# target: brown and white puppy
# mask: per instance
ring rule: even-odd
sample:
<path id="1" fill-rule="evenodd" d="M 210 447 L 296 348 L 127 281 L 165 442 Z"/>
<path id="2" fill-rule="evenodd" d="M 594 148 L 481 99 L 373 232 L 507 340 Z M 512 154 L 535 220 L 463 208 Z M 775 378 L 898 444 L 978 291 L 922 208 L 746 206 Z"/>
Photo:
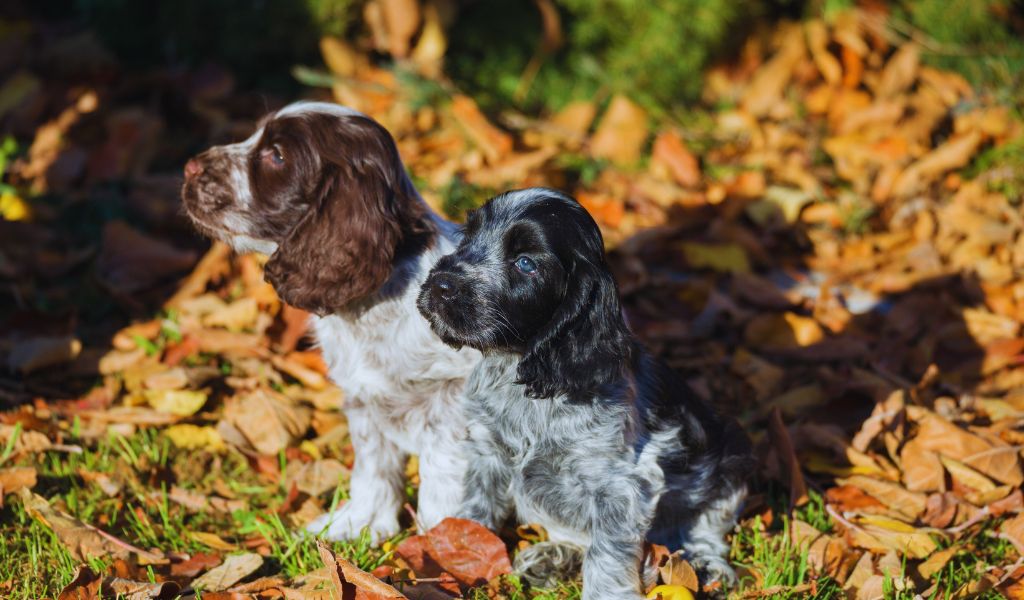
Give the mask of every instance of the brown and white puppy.
<path id="1" fill-rule="evenodd" d="M 399 532 L 398 515 L 404 499 L 404 470 L 408 454 L 418 454 L 421 481 L 418 504 L 419 525 L 428 528 L 456 512 L 462 495 L 463 462 L 459 443 L 466 431 L 459 407 L 464 381 L 480 357 L 473 349 L 454 350 L 440 341 L 415 309 L 418 289 L 436 260 L 455 249 L 456 228 L 431 211 L 412 186 L 391 135 L 371 118 L 337 104 L 295 103 L 267 117 L 252 137 L 235 144 L 211 148 L 186 163 L 182 197 L 186 211 L 199 230 L 241 252 L 259 251 L 270 256 L 264 275 L 285 302 L 313 313 L 313 325 L 332 377 L 345 393 L 345 411 L 356 454 L 348 501 L 344 506 L 313 521 L 306 529 L 329 539 L 352 539 L 367 527 L 376 542 Z"/>

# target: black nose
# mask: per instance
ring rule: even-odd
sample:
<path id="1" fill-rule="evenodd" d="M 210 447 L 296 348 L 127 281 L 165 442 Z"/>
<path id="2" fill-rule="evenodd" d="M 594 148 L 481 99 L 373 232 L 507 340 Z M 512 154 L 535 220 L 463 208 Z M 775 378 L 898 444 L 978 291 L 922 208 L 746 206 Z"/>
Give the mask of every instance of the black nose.
<path id="1" fill-rule="evenodd" d="M 431 287 L 431 292 L 434 297 L 446 301 L 451 301 L 458 295 L 459 289 L 458 282 L 454 276 L 444 273 L 439 273 L 432 278 Z"/>

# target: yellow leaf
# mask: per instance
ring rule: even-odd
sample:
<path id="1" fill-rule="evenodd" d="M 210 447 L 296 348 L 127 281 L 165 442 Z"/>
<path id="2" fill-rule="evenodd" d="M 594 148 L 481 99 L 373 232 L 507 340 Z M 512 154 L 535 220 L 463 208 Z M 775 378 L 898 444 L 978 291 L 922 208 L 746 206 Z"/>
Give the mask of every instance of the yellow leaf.
<path id="1" fill-rule="evenodd" d="M 20 197 L 7 190 L 0 197 L 0 215 L 4 220 L 11 221 L 23 221 L 29 219 L 31 215 L 31 211 L 27 203 Z"/>
<path id="2" fill-rule="evenodd" d="M 222 450 L 226 447 L 223 440 L 217 430 L 209 426 L 198 426 L 190 424 L 178 424 L 167 428 L 163 432 L 171 441 L 174 446 L 184 449 L 198 449 L 203 448 L 213 450 Z"/>
<path id="3" fill-rule="evenodd" d="M 748 258 L 743 248 L 736 244 L 708 244 L 693 242 L 685 242 L 681 244 L 681 249 L 689 266 L 696 269 L 707 268 L 717 272 L 745 273 L 751 270 Z"/>
<path id="4" fill-rule="evenodd" d="M 259 313 L 257 302 L 253 297 L 246 297 L 233 302 L 220 309 L 210 313 L 203 317 L 202 322 L 205 327 L 221 327 L 233 332 L 241 331 L 254 325 Z"/>
<path id="5" fill-rule="evenodd" d="M 865 465 L 837 465 L 829 461 L 824 455 L 817 453 L 811 453 L 803 460 L 803 467 L 810 472 L 829 474 L 840 477 L 849 477 L 855 475 L 870 475 L 882 473 L 878 468 Z"/>
<path id="6" fill-rule="evenodd" d="M 190 532 L 189 536 L 196 541 L 212 549 L 224 551 L 234 551 L 239 548 L 235 545 L 230 543 L 213 533 L 199 532 Z"/>
<path id="7" fill-rule="evenodd" d="M 189 416 L 194 414 L 206 403 L 208 396 L 206 391 L 182 390 L 146 390 L 144 394 L 148 404 L 157 411 L 180 416 Z"/>
<path id="8" fill-rule="evenodd" d="M 325 63 L 330 71 L 343 77 L 349 77 L 355 74 L 358 62 L 358 54 L 348 43 L 339 38 L 327 36 L 320 40 L 320 49 Z"/>
<path id="9" fill-rule="evenodd" d="M 655 599 L 659 597 L 663 600 L 694 600 L 693 593 L 685 587 L 681 585 L 658 585 L 647 595 L 647 599 Z"/>

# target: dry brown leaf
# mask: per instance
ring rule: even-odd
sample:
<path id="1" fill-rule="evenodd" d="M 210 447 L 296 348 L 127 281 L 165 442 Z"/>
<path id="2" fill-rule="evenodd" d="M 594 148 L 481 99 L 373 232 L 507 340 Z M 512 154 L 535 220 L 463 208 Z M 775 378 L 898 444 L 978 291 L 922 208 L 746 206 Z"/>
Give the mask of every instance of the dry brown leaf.
<path id="1" fill-rule="evenodd" d="M 0 507 L 3 503 L 3 497 L 13 493 L 18 492 L 22 489 L 31 489 L 36 485 L 37 473 L 35 468 L 29 467 L 14 467 L 12 468 L 0 469 Z"/>
<path id="2" fill-rule="evenodd" d="M 783 475 L 789 487 L 790 506 L 799 506 L 805 504 L 808 500 L 807 489 L 791 439 L 782 419 L 781 411 L 775 406 L 770 413 L 768 434 L 780 463 Z"/>
<path id="3" fill-rule="evenodd" d="M 915 439 L 926 449 L 947 457 L 955 459 L 997 481 L 1013 486 L 1019 486 L 1024 480 L 1019 461 L 1017 452 L 1006 446 L 994 446 L 983 438 L 964 430 L 934 413 L 920 407 L 911 406 L 906 409 L 910 418 L 917 423 L 918 433 Z"/>
<path id="4" fill-rule="evenodd" d="M 133 555 L 143 564 L 159 564 L 167 561 L 162 554 L 141 549 L 120 540 L 90 525 L 84 523 L 50 506 L 46 499 L 23 488 L 18 493 L 26 511 L 33 517 L 52 530 L 73 556 L 80 561 L 103 557 L 123 558 L 127 559 Z"/>
<path id="5" fill-rule="evenodd" d="M 912 492 L 927 492 L 941 490 L 944 485 L 944 476 L 942 464 L 937 453 L 927 450 L 916 438 L 905 443 L 900 454 L 902 468 L 901 472 L 902 480 L 907 489 Z"/>
<path id="6" fill-rule="evenodd" d="M 942 570 L 946 565 L 961 549 L 957 544 L 952 546 L 934 553 L 918 566 L 917 570 L 921 577 L 925 579 L 931 579 L 933 575 Z"/>
<path id="7" fill-rule="evenodd" d="M 494 126 L 489 122 L 472 99 L 463 95 L 456 95 L 452 98 L 451 105 L 452 113 L 456 120 L 463 128 L 472 141 L 483 151 L 489 162 L 495 163 L 512 151 L 513 143 L 512 138 L 507 134 Z"/>
<path id="8" fill-rule="evenodd" d="M 336 487 L 341 477 L 350 471 L 339 461 L 335 459 L 322 459 L 299 465 L 296 469 L 289 468 L 286 480 L 286 487 L 290 488 L 294 486 L 300 491 L 312 496 L 317 496 Z"/>
<path id="9" fill-rule="evenodd" d="M 239 546 L 226 541 L 216 534 L 207 532 L 188 532 L 190 538 L 212 549 L 226 552 L 237 551 Z"/>
<path id="10" fill-rule="evenodd" d="M 652 150 L 652 166 L 660 166 L 668 171 L 678 184 L 684 187 L 697 187 L 701 181 L 701 173 L 699 164 L 697 159 L 687 148 L 681 137 L 673 131 L 668 131 L 659 134 L 655 139 Z"/>
<path id="11" fill-rule="evenodd" d="M 622 95 L 616 95 L 611 101 L 590 141 L 590 154 L 598 158 L 605 158 L 617 164 L 630 165 L 638 161 L 648 136 L 648 115 L 643 109 Z"/>
<path id="12" fill-rule="evenodd" d="M 875 89 L 875 97 L 883 99 L 893 97 L 906 91 L 912 84 L 916 78 L 920 62 L 920 49 L 916 44 L 906 43 L 897 50 L 887 63 L 881 73 L 878 84 Z"/>
<path id="13" fill-rule="evenodd" d="M 428 552 L 431 558 L 462 585 L 471 586 L 482 585 L 499 575 L 511 572 L 511 563 L 503 541 L 492 532 L 476 522 L 464 519 L 447 518 L 425 534 L 430 545 Z"/>
<path id="14" fill-rule="evenodd" d="M 208 571 L 192 582 L 191 586 L 195 589 L 207 592 L 217 592 L 225 590 L 257 571 L 263 564 L 263 559 L 259 554 L 251 553 L 226 556 L 222 564 Z"/>
<path id="15" fill-rule="evenodd" d="M 28 429 L 17 430 L 16 426 L 0 423 L 0 448 L 3 448 L 10 444 L 13 454 L 41 452 L 53 448 L 53 444 L 47 436 L 41 432 Z M 12 444 L 11 440 L 12 438 L 16 438 Z"/>
<path id="16" fill-rule="evenodd" d="M 551 118 L 550 124 L 565 138 L 571 141 L 580 141 L 585 137 L 597 113 L 597 108 L 594 102 L 585 100 L 579 100 L 568 104 Z"/>
<path id="17" fill-rule="evenodd" d="M 825 337 L 824 330 L 814 319 L 788 312 L 783 314 L 771 313 L 762 313 L 750 321 L 744 331 L 744 338 L 747 343 L 755 347 L 764 348 L 784 348 L 796 346 L 809 346 L 822 341 Z"/>
<path id="18" fill-rule="evenodd" d="M 366 600 L 384 600 L 405 598 L 405 596 L 389 585 L 381 581 L 372 575 L 362 571 L 343 558 L 336 556 L 324 542 L 317 540 L 317 545 L 321 558 L 333 585 L 333 598 L 340 600 L 351 598 Z"/>
<path id="19" fill-rule="evenodd" d="M 807 38 L 807 45 L 813 60 L 823 78 L 829 85 L 836 85 L 841 82 L 843 74 L 839 60 L 828 51 L 829 36 L 826 24 L 819 19 L 805 21 L 804 27 Z"/>
<path id="20" fill-rule="evenodd" d="M 659 567 L 659 572 L 662 582 L 667 585 L 682 586 L 695 593 L 700 591 L 699 581 L 695 571 L 688 561 L 684 560 L 682 551 L 678 551 L 668 556 L 664 564 Z"/>
<path id="21" fill-rule="evenodd" d="M 1019 514 L 1005 521 L 1000 527 L 1000 535 L 1010 541 L 1015 547 L 1020 554 L 1024 555 L 1024 514 Z"/>
<path id="22" fill-rule="evenodd" d="M 842 485 L 851 485 L 860 489 L 910 520 L 914 520 L 925 510 L 927 497 L 923 494 L 911 492 L 897 484 L 863 476 L 854 476 L 844 479 L 836 480 Z"/>
<path id="23" fill-rule="evenodd" d="M 757 70 L 743 96 L 742 107 L 744 111 L 756 117 L 765 116 L 780 103 L 797 65 L 805 56 L 805 48 L 803 36 L 795 30 L 783 36 L 784 44 L 770 61 Z"/>
<path id="24" fill-rule="evenodd" d="M 225 243 L 218 241 L 213 243 L 211 247 L 195 266 L 187 277 L 180 283 L 176 292 L 164 305 L 170 308 L 177 308 L 186 300 L 202 293 L 210 281 L 218 279 L 226 275 L 231 270 L 228 261 L 231 251 Z"/>
<path id="25" fill-rule="evenodd" d="M 357 67 L 360 61 L 360 57 L 354 48 L 343 39 L 332 36 L 325 36 L 320 39 L 319 46 L 324 62 L 330 71 L 342 77 L 350 77 L 356 74 Z"/>
<path id="26" fill-rule="evenodd" d="M 241 442 L 243 448 L 248 447 L 263 455 L 275 455 L 289 446 L 291 442 L 301 437 L 309 427 L 311 416 L 309 409 L 296 404 L 284 397 L 265 390 L 256 390 L 254 392 L 228 399 L 225 403 L 224 415 L 216 428 L 226 442 L 235 443 Z"/>
<path id="27" fill-rule="evenodd" d="M 193 251 L 180 250 L 161 240 L 150 237 L 131 227 L 122 221 L 114 221 L 106 225 L 103 232 L 102 249 L 96 263 L 98 275 L 105 284 L 116 294 L 131 295 L 148 289 L 191 268 L 195 264 L 197 257 Z"/>
<path id="28" fill-rule="evenodd" d="M 235 332 L 252 328 L 256 322 L 259 312 L 256 299 L 251 297 L 244 297 L 209 313 L 202 317 L 202 324 L 206 327 L 220 327 Z"/>
<path id="29" fill-rule="evenodd" d="M 328 386 L 328 382 L 324 376 L 314 370 L 309 368 L 297 360 L 290 356 L 283 357 L 275 354 L 271 356 L 271 362 L 277 369 L 293 377 L 307 387 L 313 390 L 323 390 Z"/>
<path id="30" fill-rule="evenodd" d="M 419 1 L 414 0 L 375 0 L 380 4 L 387 29 L 390 54 L 397 58 L 404 58 L 408 56 L 411 46 L 411 42 L 413 37 L 419 29 L 421 18 Z"/>
<path id="31" fill-rule="evenodd" d="M 49 367 L 64 364 L 72 361 L 78 356 L 82 349 L 82 342 L 73 336 L 58 336 L 54 337 L 34 337 L 17 342 L 8 357 L 8 370 L 19 373 L 26 374 Z"/>
<path id="32" fill-rule="evenodd" d="M 919 192 L 941 175 L 950 170 L 966 166 L 977 151 L 983 139 L 981 134 L 975 130 L 962 135 L 956 136 L 947 141 L 909 166 L 897 177 L 892 187 L 892 195 L 900 198 L 909 196 Z"/>

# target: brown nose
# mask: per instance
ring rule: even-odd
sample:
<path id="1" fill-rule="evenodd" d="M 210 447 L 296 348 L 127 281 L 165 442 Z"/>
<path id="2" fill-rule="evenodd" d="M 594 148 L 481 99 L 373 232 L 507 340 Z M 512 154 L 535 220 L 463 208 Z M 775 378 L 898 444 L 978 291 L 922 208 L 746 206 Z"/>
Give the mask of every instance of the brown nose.
<path id="1" fill-rule="evenodd" d="M 203 168 L 199 162 L 194 159 L 189 159 L 185 165 L 184 170 L 184 174 L 187 179 L 193 178 L 199 175 L 203 172 Z"/>

